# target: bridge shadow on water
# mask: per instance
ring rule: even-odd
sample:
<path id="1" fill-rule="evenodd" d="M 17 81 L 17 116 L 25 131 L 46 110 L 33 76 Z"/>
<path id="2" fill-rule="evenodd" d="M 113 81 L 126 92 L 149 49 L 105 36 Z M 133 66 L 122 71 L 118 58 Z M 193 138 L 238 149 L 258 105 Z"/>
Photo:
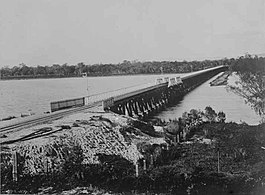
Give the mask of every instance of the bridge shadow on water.
<path id="1" fill-rule="evenodd" d="M 156 124 L 159 121 L 163 121 L 166 119 L 162 119 L 159 117 L 161 113 L 165 111 L 169 111 L 171 109 L 169 108 L 174 108 L 180 106 L 180 105 L 183 101 L 185 97 L 186 96 L 191 93 L 192 93 L 192 91 L 197 89 L 199 87 L 205 83 L 207 83 L 211 78 L 204 81 L 193 87 L 192 88 L 192 89 L 181 95 L 175 98 L 175 100 L 165 105 L 158 110 L 155 110 L 150 113 L 146 117 L 142 119 L 144 121 L 152 124 Z M 171 116 L 170 120 L 178 119 L 178 117 L 173 117 Z M 164 118 L 163 116 L 162 118 Z"/>
<path id="2" fill-rule="evenodd" d="M 190 88 L 190 90 L 185 92 L 185 93 L 181 95 L 176 97 L 174 100 L 160 108 L 159 110 L 154 110 L 154 111 L 150 113 L 144 118 L 142 120 L 149 123 L 153 124 L 157 124 L 158 121 L 165 121 L 165 118 L 165 117 L 163 117 L 159 117 L 162 112 L 170 111 L 172 109 L 170 108 L 175 108 L 180 106 L 180 105 L 183 101 L 185 97 L 186 96 L 191 93 L 198 88 L 204 84 L 208 82 L 215 77 L 211 77 L 207 79 L 206 79 L 201 82 L 200 82 L 194 86 Z M 174 116 L 170 115 L 172 116 L 166 117 L 167 118 L 169 118 L 166 120 L 171 120 L 178 119 L 179 117 L 178 115 Z"/>
<path id="3" fill-rule="evenodd" d="M 176 100 L 172 102 L 167 104 L 168 105 L 165 105 L 159 109 L 157 110 L 152 111 L 149 115 L 142 119 L 144 121 L 149 123 L 154 124 L 159 120 L 160 120 L 159 115 L 160 113 L 169 109 L 170 108 L 176 107 L 181 104 L 184 99 L 184 96 L 188 94 L 187 92 L 187 94 L 180 96 L 175 99 Z M 176 118 L 171 118 L 174 119 Z"/>

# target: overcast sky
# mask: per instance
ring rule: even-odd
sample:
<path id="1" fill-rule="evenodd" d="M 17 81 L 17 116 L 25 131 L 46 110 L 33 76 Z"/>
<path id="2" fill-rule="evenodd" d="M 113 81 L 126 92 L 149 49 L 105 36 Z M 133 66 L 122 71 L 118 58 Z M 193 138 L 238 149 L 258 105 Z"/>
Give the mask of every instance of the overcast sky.
<path id="1" fill-rule="evenodd" d="M 152 60 L 174 60 L 209 59 L 221 57 L 236 57 L 247 52 L 254 54 L 265 53 L 265 0 L 0 0 L 0 68 L 6 65 L 13 66 L 23 62 L 30 66 L 60 64 L 66 63 L 73 64 L 84 62 L 88 64 L 99 63 L 114 63 L 126 60 L 137 60 L 141 61 Z"/>

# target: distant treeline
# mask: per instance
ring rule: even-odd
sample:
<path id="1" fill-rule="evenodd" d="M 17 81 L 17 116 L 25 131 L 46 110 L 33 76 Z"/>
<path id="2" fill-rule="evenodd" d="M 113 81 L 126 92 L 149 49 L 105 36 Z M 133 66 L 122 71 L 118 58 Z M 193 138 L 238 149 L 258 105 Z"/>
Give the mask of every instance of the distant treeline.
<path id="1" fill-rule="evenodd" d="M 180 62 L 176 61 L 150 61 L 146 62 L 130 61 L 125 60 L 121 63 L 117 64 L 101 64 L 87 65 L 82 62 L 75 65 L 71 65 L 65 64 L 61 65 L 57 64 L 53 64 L 52 66 L 42 66 L 30 67 L 23 63 L 19 64 L 19 66 L 15 66 L 11 68 L 7 67 L 7 66 L 0 69 L 0 73 L 1 79 L 17 79 L 40 78 L 50 78 L 71 77 L 75 77 L 82 76 L 82 73 L 87 73 L 88 76 L 98 76 L 121 75 L 148 74 L 175 73 L 183 73 L 200 70 L 213 67 L 220 65 L 231 65 L 236 69 L 238 68 L 238 64 L 248 64 L 252 60 L 254 64 L 258 62 L 259 66 L 263 63 L 264 65 L 264 58 L 253 57 L 247 58 L 245 56 L 237 59 L 232 58 L 230 59 L 213 60 L 195 61 L 184 61 Z M 252 67 L 249 69 L 252 70 Z"/>
<path id="2" fill-rule="evenodd" d="M 1 68 L 1 75 L 2 79 L 23 78 L 43 78 L 66 77 L 73 77 L 80 76 L 84 73 L 87 73 L 88 76 L 98 76 L 121 75 L 148 74 L 174 73 L 184 73 L 199 70 L 216 66 L 223 64 L 224 60 L 211 60 L 186 62 L 186 61 L 181 62 L 173 61 L 175 62 L 164 61 L 160 62 L 156 61 L 150 62 L 126 61 L 126 60 L 121 63 L 117 64 L 101 64 L 87 65 L 81 62 L 76 65 L 72 65 L 64 64 L 63 65 L 55 64 L 51 66 L 44 66 L 30 67 L 23 63 L 18 66 L 15 66 L 11 68 L 7 67 Z"/>
<path id="3" fill-rule="evenodd" d="M 265 57 L 252 56 L 248 54 L 244 55 L 246 56 L 242 56 L 238 58 L 235 60 L 230 61 L 230 69 L 239 73 L 245 73 L 260 74 L 264 75 L 265 73 Z"/>

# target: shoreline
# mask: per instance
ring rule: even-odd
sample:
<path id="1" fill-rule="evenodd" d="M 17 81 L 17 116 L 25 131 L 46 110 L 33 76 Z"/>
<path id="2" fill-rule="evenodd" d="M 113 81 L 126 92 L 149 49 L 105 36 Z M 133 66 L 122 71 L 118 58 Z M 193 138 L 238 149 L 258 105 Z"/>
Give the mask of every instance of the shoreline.
<path id="1" fill-rule="evenodd" d="M 3 77 L 0 80 L 1 81 L 18 80 L 27 80 L 44 79 L 55 79 L 72 78 L 85 78 L 87 77 L 77 76 L 64 76 L 58 77 L 54 76 L 56 77 L 7 77 L 9 78 Z M 121 74 L 103 75 L 90 75 L 86 76 L 89 78 L 98 77 L 107 77 L 124 76 L 142 76 L 155 75 L 160 76 L 172 74 L 172 75 L 177 74 L 182 74 L 191 73 L 189 72 L 182 72 L 180 73 L 162 73 L 164 74 L 159 73 L 155 73 L 137 74 Z"/>
<path id="2" fill-rule="evenodd" d="M 13 193 L 23 192 L 32 193 L 57 193 L 81 187 L 92 186 L 107 193 L 120 193 L 124 190 L 129 191 L 141 192 L 168 193 L 169 186 L 173 191 L 186 192 L 191 185 L 195 185 L 194 190 L 205 190 L 213 184 L 218 192 L 224 192 L 235 185 L 252 190 L 254 189 L 240 177 L 248 179 L 254 177 L 248 174 L 253 172 L 247 166 L 255 167 L 257 173 L 263 170 L 256 166 L 263 161 L 259 159 L 265 157 L 264 152 L 257 148 L 265 135 L 262 130 L 265 124 L 252 126 L 244 124 L 224 123 L 222 117 L 215 122 L 205 121 L 203 122 L 193 117 L 186 119 L 190 128 L 183 136 L 175 139 L 172 133 L 179 128 L 174 122 L 154 125 L 126 116 L 94 110 L 95 111 L 78 113 L 57 120 L 25 129 L 19 132 L 12 132 L 2 139 L 6 141 L 17 140 L 8 144 L 1 144 L 1 166 L 9 161 L 3 160 L 3 152 L 15 151 L 25 157 L 19 157 L 21 163 L 25 163 L 27 169 L 17 168 L 20 175 L 17 183 L 12 183 L 12 174 L 8 176 L 5 168 L 3 173 L 9 183 L 1 184 L 2 193 L 9 189 Z M 221 172 L 217 171 L 217 148 L 221 147 L 221 162 L 220 166 Z M 42 181 L 41 185 L 35 183 L 34 188 L 28 187 L 37 177 Z M 197 181 L 196 177 L 197 171 L 203 177 Z M 221 183 L 211 183 L 213 177 Z M 138 166 L 138 176 L 135 176 L 136 163 Z M 59 181 L 63 180 L 71 186 L 67 186 Z M 155 182 L 150 179 L 152 175 L 156 176 Z M 55 180 L 48 181 L 52 174 Z M 255 186 L 259 185 L 259 181 L 255 179 Z M 206 186 L 200 184 L 202 180 L 208 185 Z M 181 185 L 174 184 L 177 179 Z M 224 186 L 221 181 L 229 182 Z M 238 187 L 235 191 L 242 192 Z M 179 165 L 183 172 L 179 172 Z M 104 182 L 98 178 L 105 178 Z M 163 177 L 166 183 L 161 182 Z M 255 137 L 261 138 L 255 141 Z M 5 164 L 8 168 L 11 164 Z M 112 176 L 118 179 L 113 180 Z M 186 177 L 181 176 L 185 173 Z"/>

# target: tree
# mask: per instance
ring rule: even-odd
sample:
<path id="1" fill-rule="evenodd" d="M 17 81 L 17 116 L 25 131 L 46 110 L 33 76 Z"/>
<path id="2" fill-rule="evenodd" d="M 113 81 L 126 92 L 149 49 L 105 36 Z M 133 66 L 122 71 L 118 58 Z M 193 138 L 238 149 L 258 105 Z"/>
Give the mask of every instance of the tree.
<path id="1" fill-rule="evenodd" d="M 22 63 L 20 65 L 19 63 L 20 69 L 20 74 L 23 75 L 32 75 L 33 73 L 32 69 L 29 67 L 25 65 L 27 64 Z"/>
<path id="2" fill-rule="evenodd" d="M 205 109 L 205 111 L 204 115 L 208 120 L 210 123 L 213 122 L 217 121 L 216 120 L 217 115 L 215 111 L 209 106 L 208 105 Z"/>
<path id="3" fill-rule="evenodd" d="M 46 73 L 46 68 L 42 66 L 37 66 L 36 70 L 36 74 L 39 75 L 45 75 Z"/>
<path id="4" fill-rule="evenodd" d="M 85 66 L 86 65 L 82 62 L 80 63 L 78 63 L 76 67 L 76 70 L 75 71 L 77 75 L 81 76 L 84 70 Z"/>
<path id="5" fill-rule="evenodd" d="M 58 64 L 53 64 L 51 68 L 53 70 L 54 74 L 59 75 L 60 75 L 60 65 Z"/>
<path id="6" fill-rule="evenodd" d="M 1 73 L 3 77 L 33 75 L 36 77 L 52 77 L 57 76 L 59 77 L 64 76 L 68 77 L 73 76 L 80 76 L 85 72 L 92 76 L 112 75 L 127 74 L 148 74 L 161 73 L 161 66 L 164 73 L 179 73 L 190 72 L 191 70 L 195 71 L 216 66 L 221 63 L 221 60 L 216 60 L 212 61 L 208 60 L 202 61 L 195 61 L 191 62 L 185 61 L 181 62 L 173 61 L 149 61 L 145 62 L 131 61 L 125 60 L 121 63 L 117 64 L 103 64 L 85 65 L 82 61 L 76 65 L 69 65 L 66 63 L 62 65 L 56 64 L 51 65 L 53 66 L 45 66 L 29 67 L 22 63 L 20 65 L 13 68 L 7 68 L 1 69 Z"/>
<path id="7" fill-rule="evenodd" d="M 195 109 L 191 109 L 190 112 L 191 117 L 194 119 L 199 119 L 201 116 L 201 112 Z"/>
<path id="8" fill-rule="evenodd" d="M 250 104 L 251 106 L 256 112 L 258 114 L 262 117 L 264 117 L 265 112 L 264 108 L 265 102 L 265 76 L 262 75 L 252 74 L 248 74 L 240 75 L 240 79 L 238 82 L 237 81 L 235 86 L 229 86 L 232 91 L 245 99 L 246 103 Z"/>
<path id="9" fill-rule="evenodd" d="M 247 54 L 245 56 L 241 56 L 239 59 L 235 60 L 231 66 L 231 70 L 236 72 L 239 78 L 239 80 L 234 84 L 236 85 L 230 85 L 229 88 L 232 91 L 236 94 L 244 98 L 247 104 L 248 104 L 255 110 L 257 114 L 261 116 L 263 123 L 265 119 L 265 112 L 264 108 L 265 102 L 265 58 L 259 58 L 256 56 L 252 57 L 251 55 Z"/>
<path id="10" fill-rule="evenodd" d="M 180 128 L 177 120 L 172 120 L 174 121 L 169 121 L 171 122 L 167 125 L 166 130 L 173 135 L 177 135 L 178 131 L 179 133 Z"/>
<path id="11" fill-rule="evenodd" d="M 222 123 L 225 122 L 226 118 L 226 117 L 225 113 L 221 111 L 222 112 L 218 112 L 217 117 L 217 121 Z"/>

